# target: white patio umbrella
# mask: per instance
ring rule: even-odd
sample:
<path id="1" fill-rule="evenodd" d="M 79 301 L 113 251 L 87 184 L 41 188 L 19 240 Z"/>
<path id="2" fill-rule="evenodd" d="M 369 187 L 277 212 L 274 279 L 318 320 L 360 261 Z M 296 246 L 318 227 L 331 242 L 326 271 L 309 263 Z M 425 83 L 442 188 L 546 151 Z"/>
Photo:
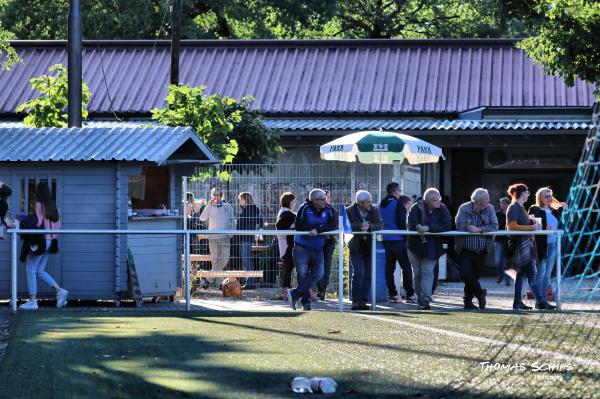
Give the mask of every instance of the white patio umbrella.
<path id="1" fill-rule="evenodd" d="M 425 141 L 408 135 L 398 133 L 379 131 L 365 131 L 346 135 L 321 146 L 320 150 L 321 158 L 325 160 L 352 162 L 358 162 L 369 164 L 379 164 L 378 189 L 378 196 L 381 201 L 381 164 L 390 164 L 394 161 L 402 161 L 406 159 L 409 164 L 437 163 L 440 157 L 445 158 L 440 148 Z"/>

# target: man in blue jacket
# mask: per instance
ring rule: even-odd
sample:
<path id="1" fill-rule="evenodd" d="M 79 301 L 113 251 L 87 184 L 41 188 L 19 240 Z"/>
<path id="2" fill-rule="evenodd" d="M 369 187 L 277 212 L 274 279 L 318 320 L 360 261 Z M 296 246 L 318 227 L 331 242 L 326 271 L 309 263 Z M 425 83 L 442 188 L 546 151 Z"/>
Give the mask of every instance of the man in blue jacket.
<path id="1" fill-rule="evenodd" d="M 297 231 L 307 231 L 310 235 L 296 235 L 294 241 L 293 256 L 296 268 L 298 285 L 295 289 L 288 290 L 288 298 L 291 308 L 296 310 L 296 302 L 300 299 L 304 310 L 311 310 L 309 290 L 319 281 L 323 278 L 324 268 L 324 259 L 323 252 L 326 236 L 317 234 L 336 229 L 336 219 L 331 207 L 326 206 L 326 195 L 324 191 L 319 189 L 314 189 L 309 194 L 309 198 L 300 208 L 296 216 L 295 227 Z"/>
<path id="2" fill-rule="evenodd" d="M 389 303 L 400 303 L 401 299 L 396 288 L 394 278 L 394 274 L 397 261 L 402 271 L 403 285 L 406 295 L 406 302 L 414 304 L 417 300 L 413 286 L 413 271 L 407 254 L 406 237 L 401 235 L 383 235 L 383 244 L 385 251 L 385 277 L 388 290 Z M 383 198 L 379 206 L 384 230 L 407 230 L 407 217 L 412 201 L 410 197 L 401 195 L 400 185 L 396 182 L 392 182 L 387 185 L 387 196 Z"/>

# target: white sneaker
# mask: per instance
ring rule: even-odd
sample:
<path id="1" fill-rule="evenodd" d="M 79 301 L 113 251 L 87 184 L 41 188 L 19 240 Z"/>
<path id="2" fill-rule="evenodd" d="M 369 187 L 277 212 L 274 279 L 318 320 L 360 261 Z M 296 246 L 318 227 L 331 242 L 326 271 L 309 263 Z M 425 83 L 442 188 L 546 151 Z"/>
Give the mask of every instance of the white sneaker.
<path id="1" fill-rule="evenodd" d="M 28 301 L 24 303 L 19 306 L 19 309 L 26 310 L 37 310 L 38 308 L 37 300 L 28 300 Z"/>
<path id="2" fill-rule="evenodd" d="M 68 291 L 64 289 L 61 288 L 57 293 L 56 297 L 57 303 L 57 308 L 61 308 L 67 305 L 67 301 Z"/>

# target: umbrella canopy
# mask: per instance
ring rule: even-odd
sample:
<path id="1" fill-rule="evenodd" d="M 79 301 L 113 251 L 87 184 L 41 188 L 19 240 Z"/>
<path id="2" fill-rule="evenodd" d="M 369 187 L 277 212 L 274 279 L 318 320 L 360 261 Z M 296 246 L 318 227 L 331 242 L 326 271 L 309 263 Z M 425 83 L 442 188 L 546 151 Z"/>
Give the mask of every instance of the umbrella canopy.
<path id="1" fill-rule="evenodd" d="M 357 160 L 362 163 L 371 164 L 390 164 L 394 161 L 402 161 L 406 159 L 410 164 L 435 163 L 439 161 L 439 157 L 444 157 L 441 148 L 420 139 L 407 135 L 397 133 L 378 131 L 366 131 L 346 135 L 321 146 L 320 148 L 321 158 L 327 160 L 353 162 Z"/>

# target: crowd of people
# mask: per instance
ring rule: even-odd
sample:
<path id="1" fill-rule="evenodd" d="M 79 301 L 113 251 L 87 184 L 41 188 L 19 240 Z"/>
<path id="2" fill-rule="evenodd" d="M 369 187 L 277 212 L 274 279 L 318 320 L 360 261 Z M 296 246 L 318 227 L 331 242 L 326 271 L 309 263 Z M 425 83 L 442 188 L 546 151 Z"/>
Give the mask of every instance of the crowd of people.
<path id="1" fill-rule="evenodd" d="M 515 285 L 513 307 L 517 310 L 532 309 L 522 301 L 523 282 L 527 278 L 536 309 L 552 310 L 556 307 L 548 302 L 553 297 L 550 281 L 556 259 L 557 235 L 481 235 L 499 230 L 522 231 L 553 230 L 559 228 L 560 215 L 567 205 L 555 199 L 550 188 L 544 187 L 537 191 L 534 205 L 527 210 L 523 207 L 531 194 L 525 184 L 513 184 L 506 190 L 511 198 L 501 197 L 498 211 L 491 205 L 488 190 L 479 187 L 473 191 L 469 201 L 461 205 L 453 216 L 444 202 L 441 193 L 435 188 L 428 188 L 420 198 L 403 195 L 399 183 L 393 182 L 386 186 L 386 195 L 379 204 L 373 204 L 372 194 L 362 189 L 356 193 L 354 202 L 345 209 L 349 224 L 353 233 L 398 229 L 398 234 L 386 234 L 381 237 L 385 255 L 385 277 L 389 302 L 414 304 L 423 310 L 429 309 L 437 282 L 439 259 L 445 251 L 443 245 L 447 237 L 427 234 L 456 230 L 473 234 L 454 236 L 453 253 L 464 285 L 464 309 L 485 309 L 487 292 L 478 281 L 487 267 L 496 268 L 498 284 Z M 331 194 L 326 190 L 314 189 L 296 211 L 298 200 L 292 192 L 284 192 L 279 199 L 280 205 L 275 226 L 277 230 L 295 230 L 309 233 L 305 235 L 279 235 L 276 240 L 280 264 L 280 281 L 283 299 L 288 300 L 292 308 L 311 309 L 311 302 L 325 299 L 337 235 L 318 234 L 338 230 L 338 213 L 331 203 Z M 195 216 L 197 225 L 189 226 L 194 229 L 241 230 L 259 230 L 263 225 L 263 218 L 250 193 L 245 191 L 237 196 L 242 212 L 236 217 L 232 206 L 223 200 L 223 192 L 218 188 L 212 188 L 209 202 L 196 204 L 192 193 L 188 194 L 188 215 Z M 371 240 L 368 234 L 354 234 L 348 243 L 350 259 L 352 310 L 367 310 L 371 285 Z M 212 261 L 212 270 L 223 270 L 229 263 L 231 237 L 227 235 L 209 235 L 207 239 Z M 251 271 L 255 268 L 251 248 L 254 236 L 241 235 L 233 241 L 244 268 Z M 402 276 L 402 296 L 396 286 L 394 274 L 398 265 Z M 292 275 L 295 268 L 297 286 L 292 289 Z M 255 281 L 249 279 L 245 288 L 255 288 Z M 416 231 L 417 235 L 401 234 L 405 230 Z"/>
<path id="2" fill-rule="evenodd" d="M 438 260 L 444 252 L 444 236 L 425 234 L 446 232 L 454 230 L 471 233 L 454 237 L 454 251 L 464 288 L 464 309 L 485 309 L 487 292 L 478 281 L 486 267 L 496 268 L 498 284 L 514 285 L 513 310 L 530 310 L 523 300 L 523 283 L 527 278 L 536 309 L 552 310 L 556 307 L 550 303 L 553 293 L 550 282 L 556 260 L 558 240 L 557 235 L 487 235 L 481 234 L 501 230 L 527 232 L 558 229 L 563 211 L 567 205 L 557 200 L 549 187 L 542 187 L 535 193 L 535 204 L 525 209 L 531 193 L 525 183 L 512 184 L 507 190 L 510 198 L 500 198 L 498 211 L 491 205 L 488 191 L 480 187 L 473 191 L 469 201 L 459 207 L 453 219 L 438 190 L 430 187 L 418 198 L 402 195 L 399 183 L 393 182 L 387 185 L 385 197 L 375 206 L 371 193 L 361 190 L 356 193 L 354 203 L 344 209 L 353 235 L 349 242 L 352 310 L 367 310 L 371 284 L 371 237 L 368 233 L 383 230 L 397 230 L 398 234 L 383 234 L 382 238 L 385 255 L 385 277 L 389 302 L 415 304 L 422 310 L 429 310 L 437 280 Z M 319 234 L 338 230 L 338 213 L 331 203 L 331 195 L 327 190 L 313 189 L 295 213 L 298 198 L 291 192 L 282 193 L 275 226 L 277 230 L 292 230 L 308 233 L 300 235 L 279 235 L 276 239 L 280 263 L 280 280 L 284 298 L 294 310 L 300 305 L 305 310 L 311 310 L 311 302 L 325 299 L 337 235 Z M 209 202 L 197 202 L 191 192 L 187 194 L 187 212 L 191 229 L 252 231 L 263 228 L 263 218 L 250 192 L 242 192 L 238 196 L 241 212 L 236 218 L 232 205 L 223 200 L 223 190 L 213 187 Z M 30 297 L 20 308 L 37 309 L 37 277 L 53 288 L 57 294 L 57 307 L 65 306 L 68 294 L 45 270 L 49 255 L 58 252 L 57 234 L 48 234 L 41 237 L 23 236 L 21 260 L 26 263 L 27 281 Z M 19 220 L 23 228 L 61 229 L 60 214 L 47 183 L 41 181 L 36 188 L 35 213 Z M 224 270 L 230 262 L 231 235 L 211 234 L 206 237 L 192 236 L 196 242 L 207 240 L 213 270 Z M 242 235 L 233 240 L 244 268 L 250 271 L 255 269 L 252 251 L 254 234 Z M 0 181 L 0 222 L 4 228 L 13 227 L 13 222 L 7 218 L 7 198 L 13 193 L 9 186 Z M 397 265 L 400 269 L 404 294 L 400 296 L 394 277 Z M 254 288 L 257 281 L 248 278 L 245 288 Z M 292 289 L 292 275 L 296 269 L 296 287 Z M 407 230 L 419 233 L 411 235 L 401 234 Z"/>
<path id="3" fill-rule="evenodd" d="M 499 230 L 532 232 L 558 229 L 561 213 L 567 205 L 557 200 L 549 187 L 543 187 L 537 191 L 534 205 L 525 211 L 524 205 L 531 195 L 526 184 L 513 184 L 506 190 L 512 199 L 501 198 L 498 211 L 491 205 L 488 191 L 483 188 L 474 189 L 469 201 L 460 206 L 453 219 L 438 190 L 430 187 L 417 199 L 402 195 L 399 184 L 392 181 L 387 187 L 387 194 L 377 206 L 373 205 L 372 195 L 366 191 L 357 191 L 354 203 L 345 209 L 352 232 L 370 232 L 382 230 L 401 230 L 416 231 L 418 235 L 383 234 L 383 245 L 385 252 L 385 275 L 390 303 L 404 302 L 417 305 L 420 310 L 429 310 L 437 279 L 438 260 L 444 252 L 444 236 L 425 234 L 447 232 L 454 229 L 472 234 L 455 236 L 454 247 L 461 278 L 464 283 L 464 309 L 486 309 L 487 290 L 482 287 L 479 280 L 486 267 L 496 268 L 498 276 L 496 282 L 509 285 L 514 278 L 513 310 L 531 310 L 522 299 L 523 282 L 527 278 L 536 309 L 551 310 L 556 308 L 548 301 L 553 297 L 550 281 L 556 259 L 557 235 L 482 235 Z M 316 189 L 310 192 L 309 197 L 293 217 L 295 198 L 292 193 L 282 194 L 277 229 L 307 231 L 308 235 L 280 237 L 280 253 L 284 266 L 282 284 L 288 293 L 287 298 L 292 308 L 296 309 L 299 301 L 304 310 L 310 310 L 310 289 L 323 279 L 326 256 L 326 238 L 318 233 L 336 230 L 335 211 L 326 201 L 325 191 Z M 352 310 L 366 310 L 371 282 L 371 241 L 369 235 L 355 234 L 348 244 L 350 254 Z M 400 266 L 405 296 L 399 296 L 394 279 L 396 265 Z M 289 277 L 295 265 L 299 279 L 296 288 L 289 287 L 291 281 Z"/>

